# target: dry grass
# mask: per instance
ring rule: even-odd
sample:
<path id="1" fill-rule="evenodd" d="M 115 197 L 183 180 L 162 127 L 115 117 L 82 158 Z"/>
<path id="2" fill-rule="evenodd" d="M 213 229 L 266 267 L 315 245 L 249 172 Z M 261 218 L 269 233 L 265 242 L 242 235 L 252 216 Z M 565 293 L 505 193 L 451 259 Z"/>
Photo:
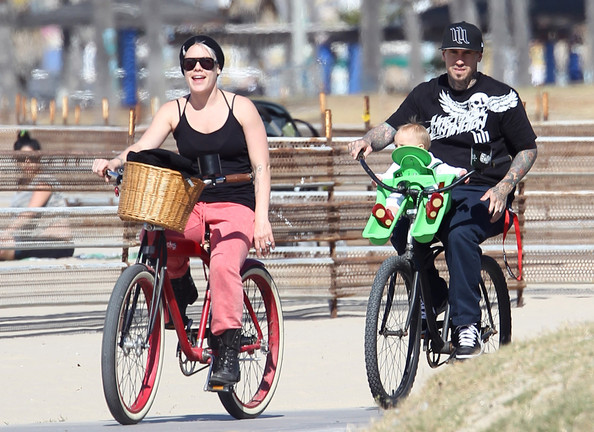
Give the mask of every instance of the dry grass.
<path id="1" fill-rule="evenodd" d="M 543 121 L 543 94 L 548 94 L 548 121 L 580 120 L 594 120 L 594 105 L 591 101 L 594 97 L 594 85 L 572 85 L 564 87 L 552 86 L 529 87 L 517 89 L 522 99 L 526 104 L 526 109 L 531 122 Z M 364 103 L 364 95 L 327 95 L 326 100 L 326 108 L 331 110 L 333 125 L 363 125 Z M 404 98 L 405 94 L 375 94 L 370 96 L 370 120 L 372 127 L 386 120 L 397 108 Z M 294 117 L 309 121 L 313 123 L 320 123 L 321 118 L 320 103 L 318 98 L 299 99 L 291 99 L 277 101 L 286 106 Z"/>
<path id="2" fill-rule="evenodd" d="M 530 120 L 534 122 L 542 120 L 543 114 L 543 94 L 548 94 L 549 121 L 570 120 L 594 120 L 594 106 L 591 102 L 594 95 L 594 85 L 572 85 L 567 87 L 549 86 L 518 88 L 518 92 L 525 103 Z M 325 108 L 330 109 L 332 114 L 332 121 L 335 126 L 364 127 L 365 94 L 356 95 L 326 95 Z M 316 97 L 293 97 L 274 101 L 286 106 L 292 116 L 319 125 L 322 119 L 321 113 L 320 98 Z M 383 122 L 396 110 L 406 95 L 401 93 L 398 94 L 369 94 L 369 104 L 370 124 L 374 126 Z M 83 109 L 80 114 L 80 125 L 100 125 L 104 123 L 100 104 L 91 108 Z M 111 107 L 108 123 L 113 126 L 127 126 L 129 119 L 129 108 Z M 142 124 L 149 122 L 151 118 L 151 109 L 144 105 L 138 112 L 137 123 Z M 3 109 L 0 112 L 0 121 L 4 124 L 12 124 L 17 116 L 14 112 Z M 37 125 L 50 125 L 49 110 L 46 109 L 38 113 Z M 74 108 L 71 108 L 68 117 L 68 124 L 75 124 Z M 58 113 L 54 124 L 62 124 L 62 115 Z M 27 113 L 26 123 L 31 122 L 30 114 Z"/>
<path id="3" fill-rule="evenodd" d="M 498 431 L 548 432 L 571 431 L 591 431 L 594 419 L 594 323 L 563 329 L 526 342 L 514 343 L 491 355 L 485 355 L 470 361 L 455 363 L 428 381 L 422 389 L 406 400 L 394 411 L 386 412 L 381 421 L 370 426 L 369 432 L 406 431 L 416 432 L 431 431 Z"/>

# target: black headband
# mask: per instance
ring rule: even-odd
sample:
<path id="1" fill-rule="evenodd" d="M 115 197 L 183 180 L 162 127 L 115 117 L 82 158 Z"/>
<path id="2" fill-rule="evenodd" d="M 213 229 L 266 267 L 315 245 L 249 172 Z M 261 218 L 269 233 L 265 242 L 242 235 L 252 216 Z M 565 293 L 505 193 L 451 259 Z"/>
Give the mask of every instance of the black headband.
<path id="1" fill-rule="evenodd" d="M 213 50 L 215 54 L 215 58 L 220 70 L 222 70 L 224 65 L 224 55 L 221 47 L 215 40 L 208 36 L 204 35 L 197 35 L 191 37 L 184 42 L 180 50 L 179 57 L 182 74 L 184 73 L 183 65 L 183 61 L 187 52 L 192 45 L 198 44 L 202 44 L 209 47 Z"/>

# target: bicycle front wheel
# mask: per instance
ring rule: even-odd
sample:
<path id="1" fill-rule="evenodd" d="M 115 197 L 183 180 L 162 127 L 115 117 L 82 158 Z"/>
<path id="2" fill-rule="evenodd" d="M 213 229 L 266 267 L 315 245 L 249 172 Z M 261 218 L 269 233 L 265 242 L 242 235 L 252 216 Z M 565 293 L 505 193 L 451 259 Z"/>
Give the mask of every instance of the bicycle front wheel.
<path id="1" fill-rule="evenodd" d="M 420 350 L 421 320 L 419 304 L 412 310 L 412 271 L 409 263 L 403 257 L 393 256 L 385 260 L 381 265 L 375 277 L 371 290 L 366 314 L 365 335 L 365 359 L 368 383 L 375 401 L 385 409 L 395 407 L 399 400 L 407 396 L 412 388 L 418 366 Z"/>
<path id="2" fill-rule="evenodd" d="M 489 353 L 498 350 L 500 346 L 511 342 L 511 308 L 508 288 L 505 278 L 500 266 L 495 259 L 487 255 L 483 255 L 481 261 L 481 282 L 480 286 L 481 298 L 480 302 L 481 314 L 481 333 L 484 345 L 484 352 Z"/>
<path id="3" fill-rule="evenodd" d="M 136 264 L 124 270 L 116 283 L 108 304 L 103 333 L 101 362 L 103 389 L 107 404 L 112 415 L 120 424 L 135 424 L 142 420 L 148 412 L 155 398 L 161 372 L 164 343 L 163 342 L 163 307 L 159 305 L 153 330 L 149 336 L 149 314 L 154 288 L 154 275 L 144 264 Z"/>
<path id="4" fill-rule="evenodd" d="M 255 418 L 263 412 L 270 402 L 275 392 L 279 380 L 283 357 L 284 341 L 284 328 L 281 304 L 277 288 L 272 278 L 266 269 L 261 265 L 256 265 L 242 272 L 244 295 L 244 301 L 242 333 L 242 350 L 239 356 L 241 381 L 234 385 L 230 393 L 218 392 L 220 400 L 229 414 L 238 419 Z M 247 349 L 252 346 L 259 347 L 254 349 Z"/>

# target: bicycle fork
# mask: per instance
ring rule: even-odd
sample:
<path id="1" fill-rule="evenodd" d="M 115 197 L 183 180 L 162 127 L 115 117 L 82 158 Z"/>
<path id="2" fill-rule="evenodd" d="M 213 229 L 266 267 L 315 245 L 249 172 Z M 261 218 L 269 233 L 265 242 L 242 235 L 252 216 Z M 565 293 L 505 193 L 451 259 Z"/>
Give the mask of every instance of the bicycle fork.
<path id="1" fill-rule="evenodd" d="M 431 297 L 430 287 L 426 276 L 423 272 L 418 270 L 414 272 L 413 289 L 413 304 L 410 310 L 417 310 L 416 307 L 420 308 L 420 302 L 423 301 L 425 307 L 426 323 L 425 340 L 426 348 L 429 353 L 433 353 L 437 355 L 445 354 L 451 356 L 454 351 L 452 342 L 448 340 L 450 325 L 449 315 L 450 311 L 449 304 L 446 309 L 441 330 L 438 327 L 437 315 L 434 309 Z"/>

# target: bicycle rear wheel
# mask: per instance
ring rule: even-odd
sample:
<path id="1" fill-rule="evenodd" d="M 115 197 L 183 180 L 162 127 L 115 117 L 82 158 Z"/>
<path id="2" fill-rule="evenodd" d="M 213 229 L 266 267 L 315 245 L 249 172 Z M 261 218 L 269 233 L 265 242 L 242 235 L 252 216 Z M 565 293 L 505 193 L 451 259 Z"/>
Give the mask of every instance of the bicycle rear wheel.
<path id="1" fill-rule="evenodd" d="M 368 383 L 372 394 L 377 403 L 384 408 L 392 408 L 403 398 L 408 395 L 412 387 L 418 366 L 420 350 L 421 320 L 419 304 L 412 311 L 412 271 L 408 261 L 397 255 L 384 260 L 375 277 L 371 290 L 366 314 L 365 335 L 365 359 Z"/>
<path id="2" fill-rule="evenodd" d="M 135 424 L 142 420 L 148 412 L 154 400 L 161 373 L 164 343 L 163 338 L 163 307 L 159 306 L 152 333 L 148 336 L 149 314 L 154 288 L 154 274 L 142 264 L 136 264 L 124 270 L 116 283 L 108 304 L 103 332 L 101 365 L 104 395 L 109 409 L 115 420 L 122 424 Z"/>
<path id="3" fill-rule="evenodd" d="M 238 419 L 256 418 L 266 409 L 272 398 L 278 384 L 283 357 L 284 341 L 284 326 L 280 299 L 276 285 L 267 270 L 261 265 L 255 265 L 242 272 L 244 295 L 244 303 L 242 333 L 242 351 L 239 356 L 241 381 L 234 385 L 231 392 L 218 392 L 221 402 L 229 414 Z M 245 350 L 247 345 L 257 345 L 258 349 Z"/>
<path id="4" fill-rule="evenodd" d="M 481 295 L 480 305 L 481 311 L 481 333 L 484 345 L 484 352 L 489 353 L 498 350 L 500 346 L 511 342 L 511 308 L 508 288 L 505 278 L 500 266 L 495 259 L 484 254 L 481 259 L 481 283 L 480 287 Z"/>

